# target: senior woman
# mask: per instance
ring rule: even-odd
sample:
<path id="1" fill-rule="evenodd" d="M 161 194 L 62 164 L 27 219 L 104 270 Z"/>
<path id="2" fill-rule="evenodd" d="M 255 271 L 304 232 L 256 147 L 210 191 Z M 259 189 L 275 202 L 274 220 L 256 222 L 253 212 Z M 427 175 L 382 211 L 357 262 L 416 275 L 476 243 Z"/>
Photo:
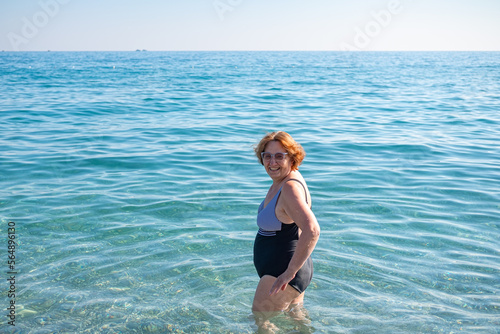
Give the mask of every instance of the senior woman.
<path id="1" fill-rule="evenodd" d="M 311 198 L 305 180 L 297 169 L 305 156 L 305 151 L 287 132 L 277 131 L 265 135 L 255 148 L 255 153 L 273 182 L 258 210 L 257 223 L 259 228 L 254 245 L 254 264 L 260 278 L 254 298 L 252 309 L 254 313 L 260 318 L 274 312 L 286 310 L 297 304 L 302 304 L 304 297 L 304 292 L 312 279 L 313 265 L 310 256 L 318 240 L 320 233 L 320 228 L 314 214 L 311 210 Z"/>

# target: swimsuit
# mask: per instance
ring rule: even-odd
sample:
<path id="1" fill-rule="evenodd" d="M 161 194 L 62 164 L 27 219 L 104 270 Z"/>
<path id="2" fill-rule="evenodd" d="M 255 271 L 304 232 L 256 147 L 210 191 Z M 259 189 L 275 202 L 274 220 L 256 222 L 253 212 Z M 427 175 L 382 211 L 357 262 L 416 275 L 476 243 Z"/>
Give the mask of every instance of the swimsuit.
<path id="1" fill-rule="evenodd" d="M 256 236 L 254 247 L 254 264 L 259 276 L 269 275 L 275 277 L 281 275 L 288 267 L 288 265 L 295 251 L 297 242 L 299 238 L 299 228 L 295 223 L 285 224 L 278 220 L 275 213 L 276 205 L 282 189 L 281 187 L 278 192 L 264 209 L 264 200 L 260 205 L 258 210 L 257 223 L 259 230 Z M 304 292 L 312 279 L 313 271 L 313 266 L 311 258 L 309 256 L 305 263 L 288 284 L 294 288 L 300 293 Z M 288 181 L 297 181 L 303 186 L 306 193 L 306 204 L 307 202 L 307 192 L 305 187 L 299 180 L 291 179 Z"/>

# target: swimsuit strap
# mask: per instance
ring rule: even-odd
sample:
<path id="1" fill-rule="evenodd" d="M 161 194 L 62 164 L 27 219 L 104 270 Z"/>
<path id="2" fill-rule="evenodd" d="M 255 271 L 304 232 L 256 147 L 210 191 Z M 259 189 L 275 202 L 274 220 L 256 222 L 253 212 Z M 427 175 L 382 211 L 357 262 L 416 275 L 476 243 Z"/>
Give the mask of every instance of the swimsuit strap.
<path id="1" fill-rule="evenodd" d="M 301 184 L 304 189 L 305 193 L 305 199 L 307 204 L 309 204 L 307 198 L 307 192 L 306 188 L 302 182 L 300 180 L 296 179 L 290 179 L 285 182 L 291 181 L 295 181 Z"/>

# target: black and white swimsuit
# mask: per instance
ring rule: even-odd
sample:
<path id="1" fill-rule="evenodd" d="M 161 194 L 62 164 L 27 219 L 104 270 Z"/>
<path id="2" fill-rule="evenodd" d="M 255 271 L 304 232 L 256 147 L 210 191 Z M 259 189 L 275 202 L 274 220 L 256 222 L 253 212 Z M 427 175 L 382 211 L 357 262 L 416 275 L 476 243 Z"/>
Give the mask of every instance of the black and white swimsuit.
<path id="1" fill-rule="evenodd" d="M 281 275 L 288 267 L 288 265 L 295 251 L 299 236 L 299 228 L 295 223 L 285 224 L 278 220 L 275 211 L 277 202 L 282 189 L 282 187 L 265 208 L 264 205 L 264 200 L 260 205 L 258 210 L 257 223 L 259 230 L 256 236 L 254 244 L 254 264 L 259 276 L 269 275 L 275 277 Z M 310 256 L 301 268 L 296 274 L 289 284 L 300 293 L 304 292 L 312 279 L 313 271 L 313 264 Z M 307 190 L 300 180 L 292 179 L 288 181 L 295 181 L 301 184 L 306 192 L 306 203 L 307 201 Z"/>

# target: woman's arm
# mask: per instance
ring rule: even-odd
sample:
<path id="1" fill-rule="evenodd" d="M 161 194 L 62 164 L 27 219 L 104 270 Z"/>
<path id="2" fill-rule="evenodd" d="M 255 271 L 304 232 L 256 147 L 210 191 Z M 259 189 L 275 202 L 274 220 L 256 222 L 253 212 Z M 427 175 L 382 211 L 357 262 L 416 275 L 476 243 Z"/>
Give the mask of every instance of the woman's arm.
<path id="1" fill-rule="evenodd" d="M 300 229 L 301 233 L 297 244 L 295 252 L 290 262 L 286 271 L 277 278 L 270 291 L 270 295 L 277 294 L 280 290 L 284 290 L 289 282 L 293 279 L 298 271 L 304 264 L 313 251 L 320 235 L 320 228 L 315 216 L 304 199 L 306 195 L 303 187 L 296 182 L 287 182 L 283 187 L 281 194 L 281 201 L 283 204 L 283 210 Z"/>

